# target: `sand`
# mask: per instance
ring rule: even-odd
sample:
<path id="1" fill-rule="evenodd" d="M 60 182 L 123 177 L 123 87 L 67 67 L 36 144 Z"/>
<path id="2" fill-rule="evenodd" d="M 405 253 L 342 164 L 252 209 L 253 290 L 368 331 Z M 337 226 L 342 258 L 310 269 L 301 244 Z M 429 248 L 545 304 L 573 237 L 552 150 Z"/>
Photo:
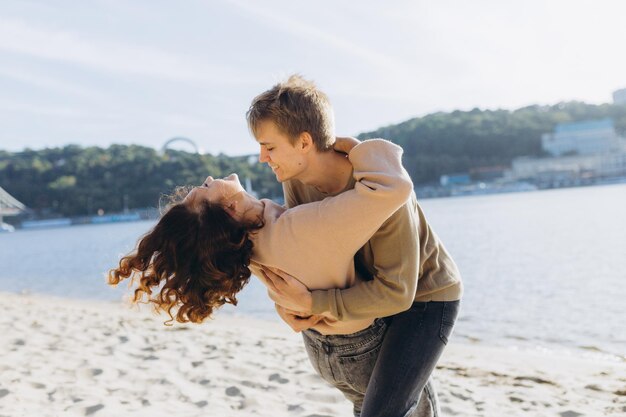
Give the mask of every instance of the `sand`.
<path id="1" fill-rule="evenodd" d="M 130 309 L 122 303 L 71 300 L 54 297 L 0 293 L 0 416 L 98 416 L 206 416 L 217 417 L 240 416 L 351 416 L 351 406 L 342 395 L 319 378 L 310 366 L 298 335 L 281 323 L 223 314 L 201 325 L 163 326 L 164 319 L 149 312 Z M 537 352 L 525 352 L 479 345 L 462 344 L 452 341 L 435 374 L 443 416 L 561 416 L 626 416 L 626 363 L 614 361 Z"/>

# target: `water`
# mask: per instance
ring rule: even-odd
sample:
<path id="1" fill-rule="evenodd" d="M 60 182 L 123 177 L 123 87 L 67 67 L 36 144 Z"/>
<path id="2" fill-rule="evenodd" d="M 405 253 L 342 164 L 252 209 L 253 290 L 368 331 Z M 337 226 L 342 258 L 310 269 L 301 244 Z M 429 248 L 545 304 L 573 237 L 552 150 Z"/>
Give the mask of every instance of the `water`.
<path id="1" fill-rule="evenodd" d="M 618 358 L 626 357 L 626 315 L 623 310 L 626 291 L 626 184 L 619 185 L 473 197 L 424 200 L 422 205 L 431 223 L 460 267 L 465 285 L 462 312 L 454 335 L 458 340 L 528 349 L 544 349 L 585 356 L 603 355 Z M 44 293 L 67 297 L 109 300 L 119 299 L 127 292 L 125 284 L 114 290 L 105 284 L 105 272 L 118 262 L 119 257 L 132 249 L 137 239 L 153 225 L 152 221 L 120 224 L 79 226 L 67 228 L 25 231 L 0 235 L 0 283 L 3 291 Z M 278 320 L 262 286 L 254 279 L 241 294 L 238 308 L 225 308 L 227 314 L 237 313 Z"/>

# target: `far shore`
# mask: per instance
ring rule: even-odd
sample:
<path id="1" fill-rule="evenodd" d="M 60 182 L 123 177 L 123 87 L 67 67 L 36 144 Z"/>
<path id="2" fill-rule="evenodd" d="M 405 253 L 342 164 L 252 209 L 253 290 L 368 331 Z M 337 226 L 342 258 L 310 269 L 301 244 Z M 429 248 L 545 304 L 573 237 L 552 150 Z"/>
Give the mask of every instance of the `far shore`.
<path id="1" fill-rule="evenodd" d="M 299 336 L 281 323 L 221 314 L 201 325 L 179 324 L 169 327 L 162 325 L 166 318 L 116 302 L 84 301 L 37 295 L 0 293 L 0 415 L 15 416 L 217 416 L 351 416 L 351 406 L 341 395 L 317 376 L 308 361 Z M 565 357 L 547 353 L 518 351 L 481 345 L 461 344 L 453 341 L 438 365 L 435 376 L 444 416 L 553 416 L 566 417 L 589 416 L 620 416 L 626 414 L 626 363 L 587 358 Z"/>

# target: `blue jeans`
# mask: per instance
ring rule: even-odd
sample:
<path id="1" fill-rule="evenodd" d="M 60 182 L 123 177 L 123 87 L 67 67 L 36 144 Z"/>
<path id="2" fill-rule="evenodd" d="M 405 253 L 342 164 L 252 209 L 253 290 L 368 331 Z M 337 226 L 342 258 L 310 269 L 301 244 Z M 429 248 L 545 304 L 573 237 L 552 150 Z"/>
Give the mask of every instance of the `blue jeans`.
<path id="1" fill-rule="evenodd" d="M 438 398 L 429 378 L 448 340 L 458 313 L 459 301 L 414 303 L 410 309 L 394 316 L 376 320 L 370 327 L 350 335 L 322 335 L 314 330 L 303 331 L 305 347 L 314 368 L 321 377 L 340 390 L 353 403 L 355 416 L 368 417 L 439 416 Z"/>

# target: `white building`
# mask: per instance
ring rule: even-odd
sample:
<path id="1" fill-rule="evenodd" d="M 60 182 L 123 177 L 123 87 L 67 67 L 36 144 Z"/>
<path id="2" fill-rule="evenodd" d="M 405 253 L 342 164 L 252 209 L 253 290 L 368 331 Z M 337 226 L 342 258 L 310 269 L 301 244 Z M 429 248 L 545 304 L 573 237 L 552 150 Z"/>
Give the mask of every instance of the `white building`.
<path id="1" fill-rule="evenodd" d="M 626 104 L 626 88 L 615 91 L 613 94 L 613 100 L 614 104 Z"/>
<path id="2" fill-rule="evenodd" d="M 589 155 L 616 151 L 621 148 L 620 139 L 617 135 L 612 120 L 608 119 L 558 124 L 553 133 L 547 133 L 542 135 L 542 148 L 553 156 L 557 157 L 567 155 Z"/>
<path id="3" fill-rule="evenodd" d="M 558 124 L 553 133 L 542 135 L 542 146 L 544 150 L 552 155 L 552 157 L 535 158 L 529 157 L 515 158 L 512 162 L 511 170 L 506 173 L 506 178 L 513 181 L 526 180 L 534 180 L 550 182 L 568 182 L 587 179 L 626 176 L 626 141 L 616 134 L 613 123 L 611 119 Z"/>
<path id="4" fill-rule="evenodd" d="M 507 172 L 506 179 L 515 181 L 532 179 L 563 180 L 568 180 L 586 178 L 613 177 L 622 176 L 626 175 L 626 151 L 616 152 L 592 155 L 577 155 L 554 158 L 535 158 L 525 157 L 515 158 L 512 162 L 511 170 Z"/>

